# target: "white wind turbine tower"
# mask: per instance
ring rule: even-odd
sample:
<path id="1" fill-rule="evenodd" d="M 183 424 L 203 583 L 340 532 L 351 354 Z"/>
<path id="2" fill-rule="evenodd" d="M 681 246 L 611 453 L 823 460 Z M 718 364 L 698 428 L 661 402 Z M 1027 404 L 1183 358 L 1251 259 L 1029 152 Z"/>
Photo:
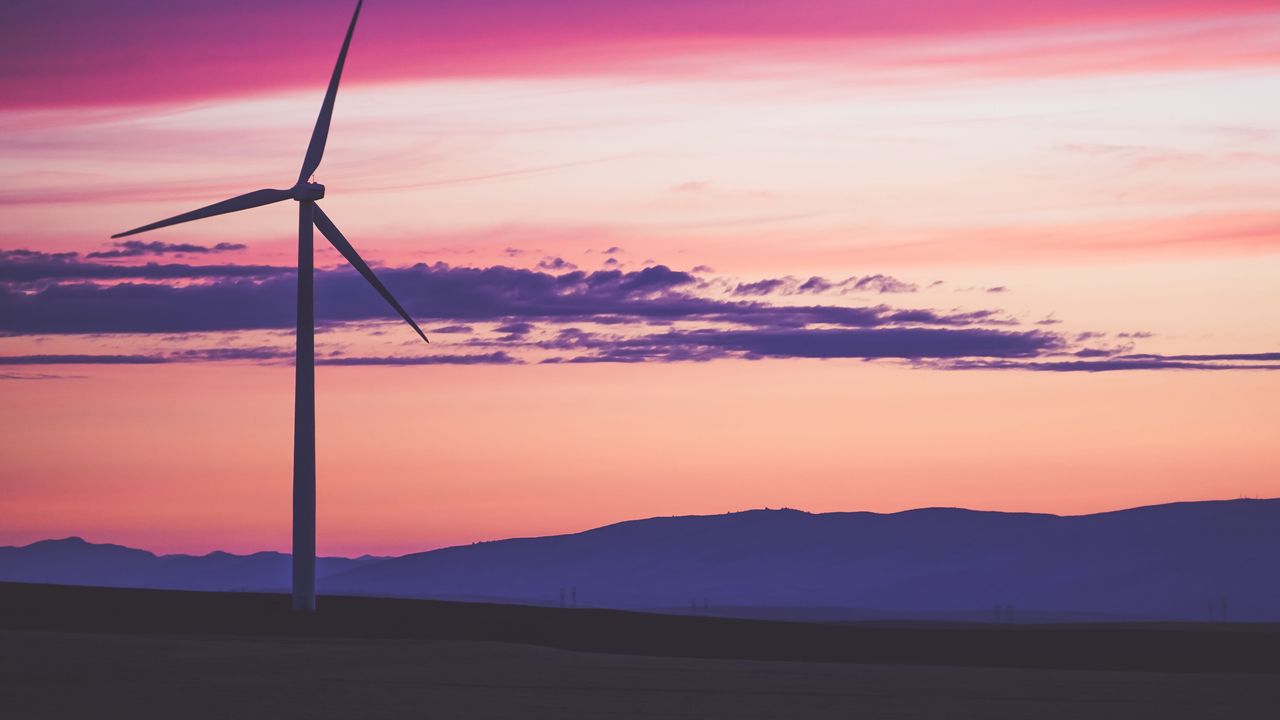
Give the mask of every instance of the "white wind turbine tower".
<path id="1" fill-rule="evenodd" d="M 295 610 L 311 611 L 315 610 L 315 541 L 316 507 L 315 444 L 313 224 L 426 342 L 423 331 L 381 282 L 316 202 L 325 196 L 325 186 L 309 181 L 322 161 L 337 91 L 346 56 L 363 1 L 359 0 L 345 37 L 296 183 L 289 189 L 261 189 L 112 236 L 118 238 L 204 218 L 257 207 L 291 199 L 299 203 L 294 453 L 292 579 L 293 606 Z"/>

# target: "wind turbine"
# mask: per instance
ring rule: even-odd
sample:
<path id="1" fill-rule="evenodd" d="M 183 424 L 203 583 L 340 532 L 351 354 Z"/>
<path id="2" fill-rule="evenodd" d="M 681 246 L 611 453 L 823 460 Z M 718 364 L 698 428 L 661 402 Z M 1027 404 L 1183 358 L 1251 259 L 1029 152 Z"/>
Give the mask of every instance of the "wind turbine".
<path id="1" fill-rule="evenodd" d="M 309 611 L 315 610 L 315 529 L 316 519 L 314 347 L 313 225 L 382 296 L 407 323 L 426 341 L 423 331 L 383 284 L 316 202 L 325 196 L 325 186 L 310 181 L 320 164 L 325 147 L 337 91 L 348 50 L 363 1 L 358 0 L 321 107 L 297 181 L 290 189 L 266 189 L 258 190 L 114 235 L 114 239 L 200 219 L 253 208 L 291 199 L 299 204 L 293 489 L 292 594 L 294 610 Z"/>

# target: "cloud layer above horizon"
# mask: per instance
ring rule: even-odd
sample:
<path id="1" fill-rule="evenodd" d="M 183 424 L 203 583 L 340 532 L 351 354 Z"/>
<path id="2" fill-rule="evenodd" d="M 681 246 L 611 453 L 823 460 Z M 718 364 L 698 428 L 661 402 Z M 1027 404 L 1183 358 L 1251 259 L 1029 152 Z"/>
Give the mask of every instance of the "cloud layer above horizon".
<path id="1" fill-rule="evenodd" d="M 454 267 L 444 263 L 379 268 L 378 274 L 418 321 L 436 323 L 445 352 L 411 343 L 390 353 L 373 342 L 399 331 L 381 300 L 351 268 L 339 267 L 317 271 L 317 317 L 321 331 L 342 339 L 321 344 L 320 364 L 377 365 L 673 362 L 775 358 L 899 360 L 930 368 L 1083 371 L 1174 369 L 1280 369 L 1280 353 L 1226 353 L 1176 356 L 1132 352 L 1146 333 L 1055 332 L 1056 319 L 1042 319 L 1030 327 L 999 309 L 947 310 L 891 305 L 883 300 L 918 293 L 919 285 L 881 274 L 839 279 L 781 277 L 744 282 L 652 264 L 637 270 L 562 270 L 571 264 L 557 258 L 559 272 L 510 266 Z M 143 364 L 212 361 L 283 362 L 292 356 L 287 340 L 294 322 L 295 269 L 285 266 L 101 262 L 143 253 L 201 255 L 243 249 L 233 244 L 214 246 L 122 243 L 124 254 L 0 250 L 0 347 L 31 347 L 55 337 L 70 338 L 77 352 L 0 355 L 4 365 Z M 148 336 L 164 336 L 166 351 L 91 353 L 87 348 L 146 346 Z M 980 290 L 989 295 L 1007 291 L 999 286 Z M 275 336 L 262 344 L 263 331 Z"/>

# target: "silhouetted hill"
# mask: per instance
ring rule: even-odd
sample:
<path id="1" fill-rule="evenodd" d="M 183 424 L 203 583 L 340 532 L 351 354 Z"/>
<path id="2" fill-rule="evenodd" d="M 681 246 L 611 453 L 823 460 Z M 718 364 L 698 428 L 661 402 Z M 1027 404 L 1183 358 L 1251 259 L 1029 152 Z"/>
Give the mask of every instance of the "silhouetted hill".
<path id="1" fill-rule="evenodd" d="M 1219 619 L 1244 620 L 1280 620 L 1280 574 L 1272 571 L 1280 541 L 1280 500 L 1234 500 L 1163 505 L 1082 516 L 987 512 L 939 508 L 884 514 L 862 512 L 813 514 L 792 510 L 760 510 L 709 516 L 655 518 L 626 522 L 569 535 L 485 542 L 386 559 L 322 559 L 318 564 L 321 593 L 482 600 L 558 605 L 562 589 L 581 606 L 690 612 L 691 601 L 717 615 L 831 621 L 881 619 L 1043 621 L 1130 619 Z M 0 550 L 0 580 L 185 589 L 282 589 L 288 585 L 288 556 L 272 552 L 252 555 L 156 556 L 142 551 L 69 539 Z"/>
<path id="2" fill-rule="evenodd" d="M 100 586 L 198 590 L 285 589 L 290 585 L 290 555 L 274 552 L 261 552 L 248 555 L 235 555 L 219 551 L 201 556 L 176 554 L 162 555 L 118 545 L 89 543 L 77 536 L 65 539 L 40 541 L 23 547 L 0 547 L 0 579 L 21 582 L 94 585 Z M 382 558 L 317 558 L 317 575 L 324 576 Z"/>
<path id="3" fill-rule="evenodd" d="M 712 612 L 761 616 L 752 608 L 771 607 L 770 617 L 796 617 L 778 608 L 848 608 L 848 619 L 875 617 L 946 617 L 966 613 L 974 619 L 994 619 L 994 606 L 1013 606 L 1013 616 L 1029 620 L 1104 617 L 1206 619 L 1226 601 L 1230 619 L 1280 619 L 1280 574 L 1273 571 L 1280 544 L 1280 500 L 1238 500 L 1174 504 L 1081 516 L 986 512 L 936 508 L 889 514 L 861 513 L 812 514 L 793 510 L 751 511 L 715 516 L 655 518 L 621 523 L 571 535 L 490 542 L 420 553 L 358 567 L 326 578 L 320 585 L 325 592 L 435 597 L 512 598 L 556 604 L 561 588 L 575 588 L 579 605 L 624 608 L 689 608 L 691 599 L 708 599 Z"/>

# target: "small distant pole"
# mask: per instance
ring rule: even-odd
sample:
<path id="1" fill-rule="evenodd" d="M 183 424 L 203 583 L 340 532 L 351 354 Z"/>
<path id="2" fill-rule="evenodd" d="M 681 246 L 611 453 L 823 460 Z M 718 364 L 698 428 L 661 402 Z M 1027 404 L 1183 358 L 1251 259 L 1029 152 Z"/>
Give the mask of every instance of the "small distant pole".
<path id="1" fill-rule="evenodd" d="M 559 607 L 564 609 L 565 605 L 565 590 L 563 586 L 559 589 Z"/>
<path id="2" fill-rule="evenodd" d="M 703 616 L 709 616 L 709 601 L 705 596 L 703 599 Z"/>
<path id="3" fill-rule="evenodd" d="M 571 597 L 572 607 L 575 608 L 577 607 L 576 592 L 576 585 L 571 587 Z"/>

